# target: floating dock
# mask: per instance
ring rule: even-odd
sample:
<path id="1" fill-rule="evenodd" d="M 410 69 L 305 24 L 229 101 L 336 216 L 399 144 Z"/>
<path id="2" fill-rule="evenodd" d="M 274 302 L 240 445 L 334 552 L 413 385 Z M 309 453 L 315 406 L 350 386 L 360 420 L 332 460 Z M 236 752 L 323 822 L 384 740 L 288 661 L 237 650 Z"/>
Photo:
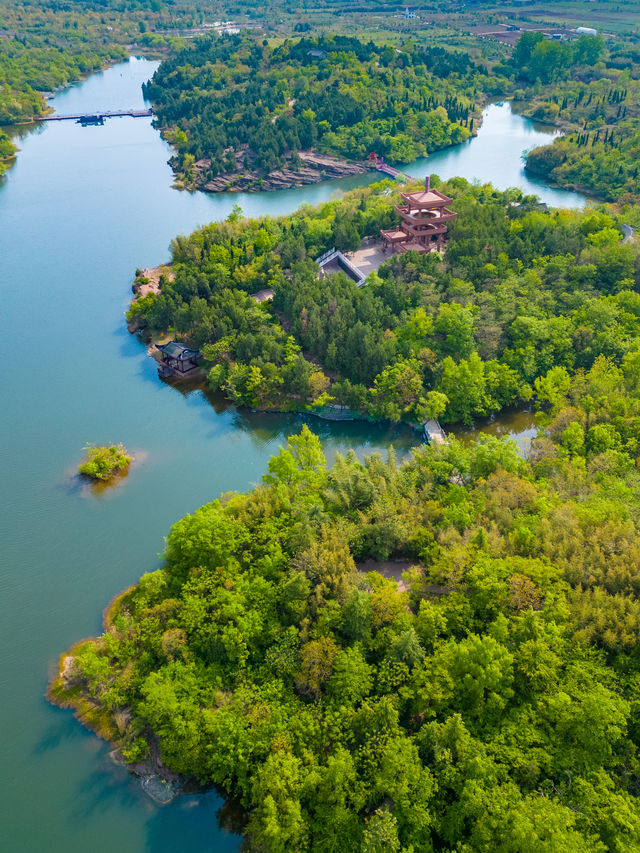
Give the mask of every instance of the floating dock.
<path id="1" fill-rule="evenodd" d="M 447 443 L 447 438 L 445 432 L 437 420 L 429 420 L 423 423 L 423 436 L 426 443 L 431 444 L 443 444 Z"/>

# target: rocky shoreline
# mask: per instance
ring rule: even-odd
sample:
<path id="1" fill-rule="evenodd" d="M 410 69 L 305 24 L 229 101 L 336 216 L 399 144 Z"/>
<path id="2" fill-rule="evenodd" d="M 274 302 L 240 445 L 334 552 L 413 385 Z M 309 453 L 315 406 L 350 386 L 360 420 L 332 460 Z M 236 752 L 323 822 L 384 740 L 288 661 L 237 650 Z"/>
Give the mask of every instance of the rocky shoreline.
<path id="1" fill-rule="evenodd" d="M 88 644 L 100 644 L 104 635 L 110 631 L 112 624 L 127 596 L 136 587 L 129 587 L 113 599 L 103 613 L 103 636 L 79 641 L 60 656 L 57 673 L 49 684 L 46 693 L 47 701 L 61 708 L 72 709 L 76 718 L 80 723 L 106 741 L 112 746 L 109 756 L 115 765 L 121 766 L 138 779 L 143 790 L 159 805 L 167 804 L 177 796 L 187 787 L 196 787 L 193 781 L 169 769 L 162 761 L 157 739 L 148 733 L 145 739 L 148 745 L 148 755 L 138 760 L 128 761 L 123 753 L 123 749 L 130 738 L 128 730 L 131 722 L 131 711 L 123 707 L 114 712 L 109 711 L 91 696 L 87 683 L 79 671 L 75 659 Z"/>
<path id="2" fill-rule="evenodd" d="M 310 151 L 300 151 L 295 163 L 291 159 L 290 164 L 262 175 L 257 171 L 232 172 L 219 175 L 213 179 L 207 179 L 207 173 L 210 167 L 210 161 L 206 158 L 197 161 L 194 166 L 195 176 L 193 182 L 193 189 L 214 193 L 234 191 L 255 192 L 279 190 L 308 185 L 328 180 L 363 174 L 369 170 L 369 166 L 363 162 L 343 160 L 329 155 L 323 155 Z M 179 176 L 176 184 L 186 186 Z"/>

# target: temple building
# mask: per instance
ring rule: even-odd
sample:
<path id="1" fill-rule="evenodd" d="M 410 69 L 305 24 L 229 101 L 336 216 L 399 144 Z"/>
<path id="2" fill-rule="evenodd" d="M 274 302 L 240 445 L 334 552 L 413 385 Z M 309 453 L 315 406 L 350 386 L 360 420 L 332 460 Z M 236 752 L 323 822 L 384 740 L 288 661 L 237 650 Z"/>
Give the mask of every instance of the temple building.
<path id="1" fill-rule="evenodd" d="M 380 231 L 386 248 L 403 253 L 412 250 L 427 254 L 434 249 L 441 252 L 443 239 L 447 231 L 447 223 L 456 219 L 458 214 L 446 207 L 454 200 L 435 190 L 430 189 L 430 178 L 426 177 L 424 190 L 411 193 L 401 193 L 404 203 L 395 207 L 401 219 L 398 229 Z"/>
<path id="2" fill-rule="evenodd" d="M 179 342 L 173 340 L 164 345 L 156 344 L 157 349 L 161 355 L 161 362 L 158 366 L 158 373 L 161 378 L 166 378 L 170 376 L 187 376 L 197 369 L 200 352 Z"/>

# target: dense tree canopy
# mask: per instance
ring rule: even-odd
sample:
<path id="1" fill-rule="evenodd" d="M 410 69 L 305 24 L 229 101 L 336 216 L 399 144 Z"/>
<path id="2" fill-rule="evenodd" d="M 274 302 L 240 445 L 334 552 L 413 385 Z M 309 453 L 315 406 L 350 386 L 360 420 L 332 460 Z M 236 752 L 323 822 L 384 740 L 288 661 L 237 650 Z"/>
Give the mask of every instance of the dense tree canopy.
<path id="1" fill-rule="evenodd" d="M 97 0 L 88 3 L 84 0 L 0 0 L 0 126 L 27 121 L 44 113 L 47 108 L 45 95 L 113 62 L 127 57 L 132 43 L 148 48 L 177 48 L 183 40 L 148 32 L 155 27 L 170 28 L 202 21 L 205 12 L 189 0 Z M 0 132 L 0 173 L 8 144 Z"/>
<path id="2" fill-rule="evenodd" d="M 535 382 L 553 368 L 590 369 L 600 355 L 618 364 L 639 345 L 640 319 L 636 304 L 637 263 L 635 246 L 622 243 L 616 218 L 603 211 L 547 211 L 515 190 L 501 193 L 456 179 L 441 188 L 452 197 L 460 218 L 451 227 L 446 255 L 393 255 L 361 289 L 342 273 L 320 280 L 314 258 L 338 241 L 340 223 L 348 221 L 359 239 L 395 222 L 398 197 L 387 182 L 355 192 L 342 201 L 305 209 L 287 218 L 231 222 L 208 226 L 187 238 L 178 238 L 173 245 L 174 282 L 164 282 L 160 293 L 133 303 L 129 319 L 156 332 L 177 334 L 202 350 L 210 366 L 210 384 L 237 403 L 262 408 L 317 408 L 334 402 L 377 417 L 414 422 L 435 416 L 446 422 L 468 422 L 531 399 Z M 272 303 L 256 304 L 248 295 L 268 286 L 276 292 Z"/>
<path id="3" fill-rule="evenodd" d="M 179 151 L 173 163 L 187 183 L 194 178 L 194 159 L 199 165 L 198 182 L 203 183 L 221 173 L 233 174 L 253 169 L 262 175 L 279 166 L 303 149 L 318 149 L 352 159 L 364 159 L 371 151 L 393 162 L 406 161 L 469 138 L 477 82 L 486 79 L 466 54 L 451 54 L 441 48 L 416 47 L 402 51 L 343 36 L 326 36 L 316 39 L 287 40 L 273 48 L 247 36 L 210 36 L 201 38 L 162 64 L 144 91 L 152 100 L 160 129 Z"/>
<path id="4" fill-rule="evenodd" d="M 640 849 L 637 595 L 640 504 L 635 452 L 624 439 L 625 417 L 608 423 L 636 371 L 633 358 L 622 371 L 603 358 L 572 382 L 549 377 L 548 387 L 560 388 L 527 464 L 511 445 L 490 438 L 468 448 L 458 443 L 418 449 L 404 466 L 375 455 L 361 464 L 352 453 L 327 470 L 319 442 L 306 428 L 272 459 L 262 485 L 246 495 L 225 495 L 175 524 L 168 538 L 164 563 L 118 601 L 103 637 L 81 644 L 52 691 L 58 701 L 73 701 L 118 744 L 129 761 L 141 761 L 153 740 L 169 768 L 205 784 L 215 783 L 240 800 L 248 815 L 248 847 L 265 851 L 541 851 L 628 851 Z M 404 585 L 357 569 L 356 560 L 405 558 Z"/>
<path id="5" fill-rule="evenodd" d="M 122 32 L 111 9 L 104 7 L 101 13 L 83 4 L 71 2 L 62 9 L 51 1 L 39 4 L 19 3 L 0 0 L 0 32 L 5 36 L 0 39 L 0 125 L 7 125 L 41 115 L 47 107 L 41 92 L 50 92 L 117 59 L 125 58 L 128 53 L 120 43 Z"/>
<path id="6" fill-rule="evenodd" d="M 524 32 L 518 41 L 511 57 L 510 62 L 519 78 L 534 83 L 538 81 L 546 84 L 567 76 L 570 71 L 594 66 L 606 53 L 605 43 L 600 35 L 583 35 L 573 42 L 552 40 L 540 31 Z"/>
<path id="7" fill-rule="evenodd" d="M 14 156 L 16 149 L 8 135 L 0 130 L 0 175 L 2 175 L 6 168 L 6 162 Z"/>
<path id="8" fill-rule="evenodd" d="M 314 258 L 333 245 L 347 251 L 396 221 L 397 188 L 388 181 L 283 219 L 242 220 L 238 213 L 172 243 L 172 277 L 132 304 L 128 321 L 151 335 L 170 333 L 202 350 L 210 386 L 240 405 L 318 410 L 333 403 L 389 420 L 464 422 L 531 400 L 540 430 L 525 461 L 510 443 L 494 439 L 417 448 L 408 460 L 339 456 L 329 470 L 319 441 L 306 427 L 271 459 L 261 484 L 246 494 L 225 494 L 173 525 L 161 565 L 111 605 L 103 636 L 74 646 L 49 695 L 73 706 L 134 764 L 158 753 L 167 768 L 203 785 L 216 785 L 239 802 L 246 813 L 246 844 L 254 851 L 504 853 L 640 851 L 639 566 L 640 558 L 640 268 L 634 243 L 622 243 L 621 222 L 640 222 L 638 209 L 548 210 L 533 198 L 455 179 L 442 186 L 458 213 L 445 254 L 392 256 L 360 289 L 342 273 L 320 280 Z M 437 52 L 397 51 L 347 39 L 288 41 L 274 48 L 240 37 L 198 41 L 160 69 L 149 90 L 185 173 L 204 157 L 210 174 L 237 167 L 240 155 L 269 169 L 306 145 L 357 158 L 368 150 L 406 160 L 463 132 L 480 71 Z M 635 128 L 626 78 L 566 80 L 570 70 L 597 66 L 603 52 L 599 40 L 579 39 L 572 46 L 529 35 L 517 46 L 510 71 L 557 107 L 586 111 L 579 134 L 531 157 L 530 165 L 554 180 L 569 180 L 574 149 L 584 148 L 588 121 L 607 121 L 606 137 L 589 141 L 597 168 L 620 166 L 610 197 L 627 201 L 633 197 L 635 135 L 611 136 L 610 124 Z M 372 561 L 393 561 L 402 583 L 369 570 Z M 274 302 L 257 302 L 250 295 L 269 287 Z"/>
<path id="9" fill-rule="evenodd" d="M 525 69 L 520 79 L 532 85 L 516 91 L 516 103 L 528 116 L 559 125 L 567 133 L 552 144 L 529 152 L 527 159 L 527 171 L 547 181 L 571 188 L 578 188 L 607 201 L 635 202 L 639 199 L 637 153 L 640 139 L 640 65 L 636 52 L 627 50 L 623 44 L 603 61 L 604 48 L 600 38 L 584 36 L 566 48 L 579 62 L 578 67 L 557 69 L 557 73 L 535 77 Z M 536 51 L 547 45 L 565 46 L 537 38 L 541 34 L 529 34 L 527 45 L 536 35 Z M 526 48 L 524 35 L 514 53 L 514 62 Z M 548 85 L 540 87 L 540 80 Z"/>

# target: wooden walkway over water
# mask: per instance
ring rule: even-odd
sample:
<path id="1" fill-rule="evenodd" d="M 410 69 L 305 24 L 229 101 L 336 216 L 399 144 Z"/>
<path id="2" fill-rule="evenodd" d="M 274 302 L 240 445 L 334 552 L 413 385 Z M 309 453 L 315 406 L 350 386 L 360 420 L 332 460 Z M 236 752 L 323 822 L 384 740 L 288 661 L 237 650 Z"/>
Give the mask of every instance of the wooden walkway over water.
<path id="1" fill-rule="evenodd" d="M 379 161 L 375 163 L 375 168 L 379 171 L 392 177 L 405 181 L 416 180 L 400 170 L 394 168 L 383 162 Z"/>
<path id="2" fill-rule="evenodd" d="M 97 120 L 118 117 L 152 117 L 152 109 L 139 110 L 129 109 L 130 110 L 105 111 L 86 114 L 55 114 L 37 117 L 33 120 L 38 122 L 76 120 L 74 121 L 93 120 Z"/>

